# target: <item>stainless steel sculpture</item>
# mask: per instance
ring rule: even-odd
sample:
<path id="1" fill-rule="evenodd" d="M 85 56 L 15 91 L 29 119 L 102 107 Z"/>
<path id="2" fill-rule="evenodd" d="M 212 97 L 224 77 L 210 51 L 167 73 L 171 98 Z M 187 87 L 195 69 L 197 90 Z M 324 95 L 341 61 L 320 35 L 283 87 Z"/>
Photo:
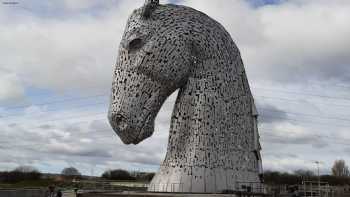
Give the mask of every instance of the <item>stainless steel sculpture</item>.
<path id="1" fill-rule="evenodd" d="M 154 120 L 164 101 L 173 92 L 179 88 L 178 95 L 172 116 L 166 157 L 161 166 L 159 171 L 153 179 L 149 188 L 150 191 L 184 192 L 202 192 L 206 193 L 217 192 L 224 190 L 234 190 L 245 182 L 260 182 L 261 164 L 259 137 L 257 129 L 257 114 L 239 51 L 229 34 L 220 24 L 203 13 L 188 7 L 169 4 L 161 5 L 156 0 L 147 0 L 143 7 L 134 11 L 129 19 L 120 45 L 119 54 L 115 68 L 109 113 L 109 121 L 115 131 L 125 144 L 137 144 L 152 135 L 154 128 Z"/>

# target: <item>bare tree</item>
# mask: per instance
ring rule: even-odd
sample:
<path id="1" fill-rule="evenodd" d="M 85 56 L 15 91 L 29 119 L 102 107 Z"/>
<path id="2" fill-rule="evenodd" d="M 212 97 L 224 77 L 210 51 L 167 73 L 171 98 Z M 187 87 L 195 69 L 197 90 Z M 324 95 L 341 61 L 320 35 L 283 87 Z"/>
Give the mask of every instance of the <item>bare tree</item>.
<path id="1" fill-rule="evenodd" d="M 333 165 L 332 169 L 332 173 L 334 176 L 345 177 L 350 175 L 348 167 L 345 162 L 344 160 L 336 160 Z"/>

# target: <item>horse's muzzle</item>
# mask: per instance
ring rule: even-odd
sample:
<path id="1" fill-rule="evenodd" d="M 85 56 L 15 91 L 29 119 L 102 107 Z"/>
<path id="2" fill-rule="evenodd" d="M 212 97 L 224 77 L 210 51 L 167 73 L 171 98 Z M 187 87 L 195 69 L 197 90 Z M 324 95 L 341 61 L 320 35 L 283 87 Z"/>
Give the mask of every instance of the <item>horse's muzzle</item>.
<path id="1" fill-rule="evenodd" d="M 123 143 L 128 144 L 132 144 L 130 143 L 137 144 L 138 142 L 138 133 L 139 135 L 140 131 L 136 131 L 139 129 L 134 128 L 128 123 L 128 119 L 124 116 L 120 114 L 112 112 L 110 112 L 108 116 L 110 116 L 108 118 L 111 125 L 116 134 L 119 136 Z"/>

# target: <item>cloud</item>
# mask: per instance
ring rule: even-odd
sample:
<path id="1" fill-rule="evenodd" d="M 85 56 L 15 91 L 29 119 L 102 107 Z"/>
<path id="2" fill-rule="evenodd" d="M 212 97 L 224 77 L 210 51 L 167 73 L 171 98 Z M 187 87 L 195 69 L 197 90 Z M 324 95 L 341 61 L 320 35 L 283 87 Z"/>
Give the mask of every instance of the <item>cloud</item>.
<path id="1" fill-rule="evenodd" d="M 269 123 L 283 122 L 284 121 L 287 119 L 287 115 L 285 111 L 278 109 L 277 107 L 270 104 L 266 103 L 257 102 L 257 106 L 259 114 L 259 122 L 260 124 Z"/>
<path id="2" fill-rule="evenodd" d="M 0 103 L 12 103 L 20 100 L 23 99 L 24 93 L 24 88 L 19 77 L 16 73 L 10 72 L 3 70 L 0 67 Z"/>
<path id="3" fill-rule="evenodd" d="M 311 146 L 318 149 L 321 148 L 325 148 L 330 145 L 325 138 L 318 133 L 314 131 L 310 131 L 309 129 L 302 126 L 297 126 L 290 123 L 281 123 L 275 125 L 271 127 L 266 127 L 262 126 L 260 130 L 263 137 L 264 135 L 264 143 L 267 144 L 271 143 L 288 145 L 298 145 Z"/>
<path id="4" fill-rule="evenodd" d="M 83 144 L 78 145 L 66 144 L 61 142 L 55 141 L 57 140 L 52 139 L 50 143 L 47 145 L 47 149 L 46 151 L 51 154 L 59 155 L 72 156 L 94 157 L 108 157 L 106 158 L 112 157 L 111 153 L 110 153 L 105 149 L 101 147 L 94 147 L 88 146 L 88 147 L 81 145 Z"/>
<path id="5" fill-rule="evenodd" d="M 63 109 L 53 111 L 44 106 L 38 106 L 32 105 L 18 112 L 18 116 L 9 120 L 5 119 L 0 119 L 0 124 L 3 129 L 1 135 L 4 140 L 1 144 L 2 148 L 5 152 L 0 151 L 1 157 L 12 157 L 11 161 L 2 161 L 2 165 L 13 166 L 28 164 L 34 165 L 39 168 L 53 172 L 59 172 L 64 166 L 85 166 L 82 164 L 98 166 L 95 173 L 102 173 L 107 167 L 116 168 L 120 165 L 112 165 L 111 162 L 117 161 L 122 163 L 121 167 L 128 169 L 136 168 L 143 168 L 147 166 L 147 170 L 151 169 L 156 170 L 165 154 L 168 134 L 170 115 L 176 94 L 174 94 L 166 101 L 165 106 L 172 106 L 162 108 L 156 122 L 156 130 L 153 136 L 137 146 L 128 146 L 123 144 L 108 124 L 107 118 L 107 112 L 102 116 L 93 111 L 88 113 L 92 116 L 84 117 L 87 109 Z M 82 169 L 83 173 L 89 173 L 91 169 Z M 21 151 L 22 155 L 13 154 L 18 151 Z M 73 120 L 66 117 L 75 117 Z M 56 165 L 53 170 L 51 165 Z M 16 139 L 16 145 L 12 139 Z"/>
<path id="6" fill-rule="evenodd" d="M 286 1 L 288 0 L 247 0 L 249 3 L 255 7 L 258 7 L 271 4 L 274 5 L 280 4 L 285 2 Z"/>
<path id="7" fill-rule="evenodd" d="M 145 1 L 110 0 L 104 1 L 81 0 L 73 1 L 46 1 L 33 0 L 20 2 L 20 7 L 8 7 L 0 6 L 0 22 L 2 29 L 0 33 L 0 104 L 21 100 L 35 104 L 27 94 L 33 88 L 46 90 L 51 93 L 63 92 L 74 89 L 74 96 L 100 94 L 109 94 L 113 67 L 117 53 L 118 46 L 127 18 L 133 9 L 141 6 Z M 348 0 L 312 0 L 274 1 L 272 5 L 264 0 L 219 0 L 215 1 L 203 0 L 183 0 L 176 3 L 191 6 L 206 13 L 223 24 L 230 33 L 240 49 L 251 86 L 257 86 L 297 92 L 309 91 L 318 94 L 340 95 L 340 91 L 327 83 L 350 84 L 349 69 L 350 60 L 348 55 L 350 26 L 346 23 L 350 20 L 349 10 L 350 4 Z M 118 168 L 156 170 L 165 155 L 171 114 L 177 93 L 174 93 L 163 106 L 157 117 L 154 135 L 137 146 L 125 146 L 109 126 L 103 111 L 108 106 L 94 106 L 94 98 L 90 98 L 92 105 L 85 108 L 75 108 L 76 104 L 91 104 L 76 100 L 66 106 L 64 103 L 40 106 L 34 105 L 24 109 L 11 111 L 1 108 L 0 112 L 4 117 L 7 113 L 20 115 L 9 118 L 0 118 L 1 134 L 1 144 L 0 157 L 5 159 L 0 162 L 0 170 L 20 164 L 33 164 L 44 170 L 58 172 L 64 167 L 72 165 L 82 166 L 82 172 L 89 175 L 91 166 L 96 168 L 96 175 L 107 168 Z M 330 123 L 310 116 L 295 115 L 292 117 L 303 122 L 288 120 L 291 112 L 320 115 L 339 114 L 348 115 L 344 106 L 350 103 L 337 100 L 337 108 L 332 100 L 283 93 L 275 91 L 269 93 L 253 89 L 260 113 L 260 128 L 262 139 L 264 168 L 286 170 L 312 167 L 308 160 L 317 160 L 321 158 L 326 161 L 325 168 L 330 166 L 334 156 L 348 158 L 347 153 L 343 146 L 317 135 L 326 136 L 327 132 L 342 133 L 338 137 L 349 138 L 348 129 L 334 127 L 335 121 Z M 306 83 L 311 81 L 322 83 L 316 88 Z M 341 97 L 349 97 L 347 90 L 341 89 Z M 48 96 L 36 95 L 41 100 L 49 100 Z M 61 95 L 53 94 L 54 99 L 66 98 Z M 274 100 L 261 99 L 260 95 L 274 98 Z M 270 132 L 270 136 L 264 134 L 266 130 Z"/>
<path id="8" fill-rule="evenodd" d="M 42 124 L 44 125 L 40 125 L 39 128 L 42 129 L 47 129 L 45 130 L 49 129 L 53 129 L 54 127 L 54 126 L 47 124 Z"/>
<path id="9" fill-rule="evenodd" d="M 88 9 L 92 7 L 98 6 L 100 4 L 107 4 L 98 1 L 90 0 L 78 0 L 74 1 L 64 0 L 64 4 L 65 8 L 66 8 L 70 10 L 77 11 L 85 9 Z M 106 3 L 108 4 L 111 2 Z"/>
<path id="10" fill-rule="evenodd" d="M 350 76 L 349 71 L 350 57 L 346 54 L 350 49 L 349 43 L 350 39 L 347 35 L 350 33 L 350 26 L 346 24 L 350 19 L 350 13 L 348 12 L 350 5 L 349 1 L 339 0 L 332 1 L 318 0 L 308 0 L 282 1 L 277 4 L 263 6 L 254 8 L 246 1 L 228 1 L 224 0 L 214 1 L 190 0 L 192 1 L 183 1 L 184 4 L 194 7 L 206 13 L 223 24 L 229 31 L 241 50 L 243 59 L 245 63 L 249 79 L 253 81 L 269 81 L 302 83 L 313 79 L 320 80 L 332 80 L 345 81 L 349 82 Z"/>
<path id="11" fill-rule="evenodd" d="M 265 162 L 265 166 L 266 166 L 265 170 L 276 170 L 284 172 L 288 172 L 292 173 L 296 170 L 301 169 L 306 169 L 314 171 L 312 170 L 315 168 L 313 163 L 312 162 L 301 159 L 295 158 L 282 158 L 284 159 L 278 158 L 270 158 L 266 161 Z"/>
<path id="12" fill-rule="evenodd" d="M 0 33 L 0 41 L 1 45 L 0 52 L 2 55 L 2 68 L 6 69 L 21 76 L 24 83 L 28 86 L 34 86 L 38 88 L 47 88 L 53 90 L 59 90 L 78 87 L 95 91 L 97 86 L 101 90 L 109 90 L 102 87 L 107 87 L 111 82 L 112 72 L 118 45 L 120 39 L 128 16 L 132 10 L 141 5 L 140 1 L 121 1 L 115 6 L 98 16 L 84 15 L 76 15 L 72 17 L 60 19 L 54 18 L 46 18 L 35 15 L 29 15 L 23 16 L 20 20 L 2 24 L 2 30 Z M 65 0 L 68 9 L 77 9 L 82 6 L 87 8 L 94 5 L 96 1 L 75 1 L 74 5 Z M 8 16 L 0 15 L 0 17 L 10 18 L 14 14 L 8 13 Z M 91 4 L 85 2 L 91 2 Z"/>
<path id="13" fill-rule="evenodd" d="M 316 139 L 318 138 L 313 135 L 300 135 L 292 133 L 285 134 L 285 132 L 283 135 L 279 134 L 280 135 L 269 135 L 268 139 L 267 137 L 266 139 L 266 143 L 275 143 L 282 144 L 287 145 L 285 144 L 300 145 L 311 145 L 316 148 L 324 148 L 328 146 L 328 143 L 321 139 Z"/>
<path id="14" fill-rule="evenodd" d="M 341 0 L 329 1 L 300 0 L 294 1 L 282 1 L 277 4 L 253 7 L 246 1 L 208 1 L 194 0 L 179 2 L 191 6 L 204 12 L 221 22 L 229 31 L 241 50 L 250 81 L 269 80 L 291 82 L 301 82 L 313 79 L 346 81 L 350 79 L 348 66 L 350 59 L 346 52 L 350 49 L 348 44 L 350 28 L 347 24 L 350 15 L 347 11 L 350 6 L 349 2 Z M 97 89 L 108 91 L 107 87 L 111 80 L 111 74 L 119 41 L 127 18 L 133 9 L 142 5 L 144 1 L 109 1 L 103 2 L 90 1 L 54 1 L 49 4 L 34 1 L 30 3 L 20 2 L 26 6 L 41 7 L 45 10 L 56 9 L 60 10 L 59 16 L 66 15 L 72 16 L 64 18 L 42 17 L 35 12 L 19 11 L 15 14 L 8 9 L 0 8 L 5 11 L 0 16 L 3 29 L 0 37 L 2 60 L 3 67 L 12 72 L 22 76 L 21 79 L 28 85 L 53 89 L 65 89 L 75 87 L 90 87 L 84 89 Z M 17 19 L 11 22 L 3 19 L 11 17 Z M 83 11 L 92 9 L 92 15 Z M 110 9 L 98 9 L 102 7 Z"/>
<path id="15" fill-rule="evenodd" d="M 304 81 L 314 78 L 321 80 L 330 80 L 335 78 L 341 81 L 348 81 L 350 78 L 348 65 L 350 62 L 350 58 L 346 53 L 350 48 L 346 43 L 350 41 L 347 36 L 350 31 L 350 27 L 345 23 L 350 19 L 350 15 L 346 10 L 350 8 L 350 3 L 341 0 L 331 1 L 288 1 L 278 6 L 265 6 L 257 10 L 264 28 L 262 31 L 265 38 L 265 43 L 256 47 L 247 49 L 247 53 L 252 55 L 247 57 L 248 64 L 254 65 L 260 76 L 263 72 L 268 77 L 273 77 L 279 80 L 287 80 L 291 81 L 300 80 Z"/>

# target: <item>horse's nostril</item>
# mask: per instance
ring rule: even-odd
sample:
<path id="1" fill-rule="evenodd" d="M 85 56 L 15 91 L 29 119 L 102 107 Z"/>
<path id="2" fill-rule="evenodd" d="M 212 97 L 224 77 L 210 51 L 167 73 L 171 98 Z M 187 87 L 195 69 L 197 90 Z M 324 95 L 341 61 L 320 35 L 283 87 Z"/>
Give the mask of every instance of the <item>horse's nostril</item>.
<path id="1" fill-rule="evenodd" d="M 117 114 L 112 118 L 116 125 L 118 125 L 118 127 L 122 130 L 126 129 L 127 127 L 127 122 L 125 117 L 120 114 Z"/>
<path id="2" fill-rule="evenodd" d="M 124 117 L 122 115 L 118 114 L 113 117 L 115 118 L 113 118 L 116 123 L 117 123 L 122 120 L 123 120 Z"/>

